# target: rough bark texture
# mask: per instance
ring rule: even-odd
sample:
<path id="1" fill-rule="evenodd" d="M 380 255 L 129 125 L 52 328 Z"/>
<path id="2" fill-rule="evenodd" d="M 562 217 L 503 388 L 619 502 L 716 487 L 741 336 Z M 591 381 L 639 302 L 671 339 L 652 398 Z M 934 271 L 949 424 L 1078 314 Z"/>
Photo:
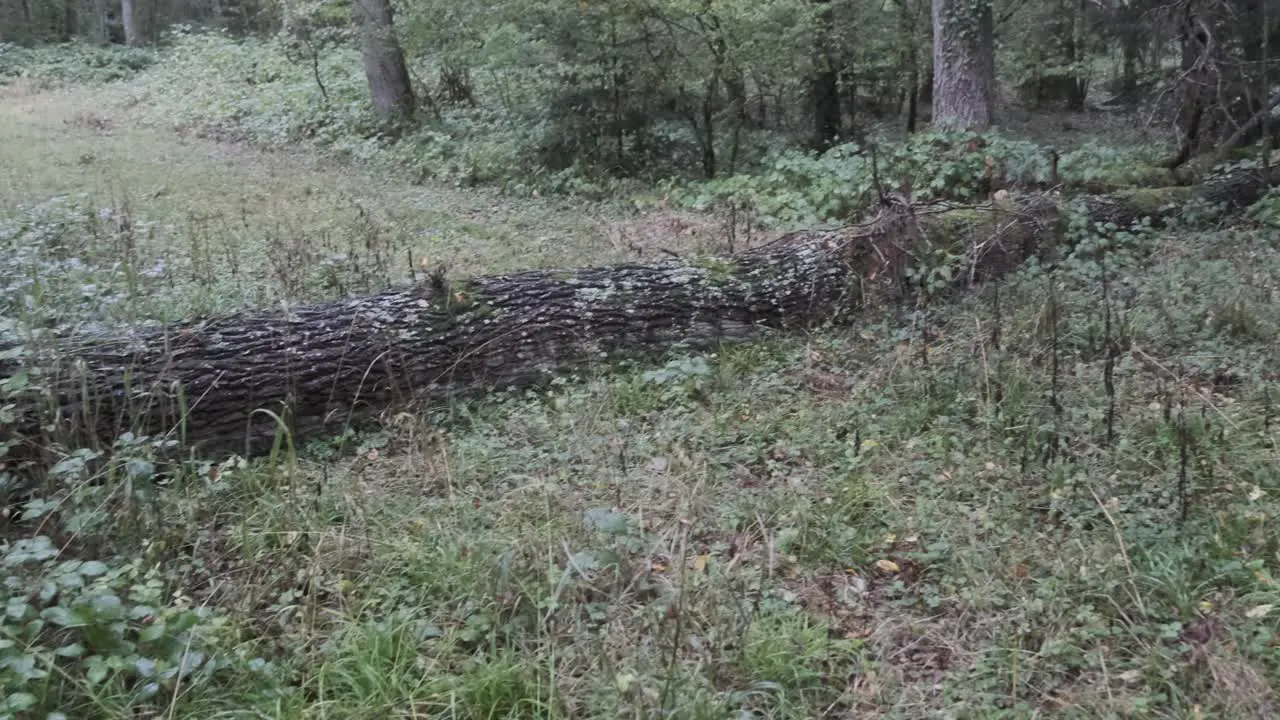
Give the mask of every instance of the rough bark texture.
<path id="1" fill-rule="evenodd" d="M 377 116 L 384 121 L 405 118 L 412 114 L 415 107 L 415 100 L 409 75 L 401 48 L 395 35 L 392 6 L 390 0 L 355 0 L 352 4 L 354 14 L 361 28 L 363 65 Z"/>
<path id="2" fill-rule="evenodd" d="M 419 286 L 284 311 L 245 313 L 194 323 L 144 329 L 125 335 L 68 339 L 23 358 L 38 383 L 53 393 L 31 396 L 19 409 L 24 433 L 36 440 L 49 428 L 76 443 L 98 438 L 108 442 L 126 430 L 149 435 L 166 434 L 208 451 L 258 452 L 270 446 L 277 422 L 262 409 L 280 415 L 302 436 L 337 430 L 353 418 L 543 381 L 560 372 L 612 358 L 644 356 L 680 344 L 695 348 L 844 320 L 909 292 L 902 277 L 914 257 L 927 256 L 940 247 L 968 254 L 967 283 L 1006 273 L 1028 258 L 1060 250 L 1064 200 L 1038 193 L 979 209 L 914 208 L 901 201 L 890 204 L 871 222 L 842 230 L 798 233 L 739 255 L 568 270 L 529 271 L 453 283 L 437 278 Z M 1147 215 L 1158 221 L 1186 202 L 1197 198 L 1239 206 L 1250 204 L 1280 179 L 1280 168 L 1268 175 L 1244 171 L 1203 187 L 1135 191 L 1086 199 L 1087 212 L 1096 220 L 1123 227 Z M 19 361 L 0 361 L 0 378 L 16 374 Z"/>
<path id="3" fill-rule="evenodd" d="M 979 130 L 991 125 L 995 88 L 993 13 L 990 0 L 932 0 L 933 47 L 934 61 L 932 123 L 942 129 Z"/>

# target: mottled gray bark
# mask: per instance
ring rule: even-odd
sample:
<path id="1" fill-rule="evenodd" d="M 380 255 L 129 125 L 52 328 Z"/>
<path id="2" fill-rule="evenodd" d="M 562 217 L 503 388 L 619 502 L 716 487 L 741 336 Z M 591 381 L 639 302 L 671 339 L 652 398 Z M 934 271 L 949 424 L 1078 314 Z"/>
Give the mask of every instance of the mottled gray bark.
<path id="1" fill-rule="evenodd" d="M 933 48 L 934 63 L 932 121 L 936 128 L 961 130 L 982 130 L 991 124 L 995 97 L 994 26 L 991 0 L 932 0 Z"/>
<path id="2" fill-rule="evenodd" d="M 136 4 L 136 0 L 121 0 L 121 5 L 122 23 L 124 28 L 126 45 L 133 47 L 140 46 L 143 40 L 141 34 Z"/>
<path id="3" fill-rule="evenodd" d="M 108 442 L 126 430 L 149 435 L 166 434 L 208 451 L 258 452 L 269 446 L 277 424 L 263 409 L 282 415 L 300 437 L 339 430 L 351 419 L 503 389 L 539 383 L 568 370 L 610 359 L 649 355 L 681 344 L 694 349 L 847 319 L 907 292 L 901 279 L 912 257 L 935 255 L 940 245 L 950 253 L 967 253 L 972 266 L 963 278 L 979 281 L 1011 270 L 1028 258 L 1057 250 L 1062 239 L 1062 201 L 1049 195 L 1030 195 L 1009 208 L 920 213 L 896 203 L 872 222 L 843 230 L 799 233 L 739 255 L 567 270 L 529 271 L 448 284 L 443 281 L 285 311 L 253 312 L 111 336 L 68 339 L 16 361 L 0 361 L 0 379 L 16 373 L 20 362 L 40 369 L 37 378 L 48 394 L 33 394 L 20 403 L 20 432 L 38 443 L 51 426 L 57 436 L 77 443 L 99 438 Z M 1095 220 L 1125 226 L 1145 215 L 1158 220 L 1195 198 L 1246 206 L 1280 179 L 1280 168 L 1267 177 L 1245 171 L 1203 187 L 1137 191 L 1087 199 L 1087 210 Z"/>
<path id="4" fill-rule="evenodd" d="M 370 90 L 376 115 L 384 121 L 398 120 L 409 117 L 415 109 L 415 100 L 409 75 L 403 54 L 395 33 L 391 0 L 353 0 L 352 5 L 354 15 L 361 28 L 363 65 Z"/>

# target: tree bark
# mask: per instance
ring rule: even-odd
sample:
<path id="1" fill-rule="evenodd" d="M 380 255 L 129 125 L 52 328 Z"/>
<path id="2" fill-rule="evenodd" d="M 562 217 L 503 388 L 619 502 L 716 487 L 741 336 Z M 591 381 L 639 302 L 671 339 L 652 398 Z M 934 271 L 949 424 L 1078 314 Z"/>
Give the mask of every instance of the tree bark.
<path id="1" fill-rule="evenodd" d="M 391 0 L 354 0 L 352 6 L 356 19 L 361 28 L 363 65 L 372 97 L 375 113 L 383 121 L 403 120 L 411 116 L 415 108 L 415 100 L 409 75 L 402 50 L 395 35 L 393 12 Z"/>
<path id="2" fill-rule="evenodd" d="M 136 0 L 121 0 L 121 6 L 122 22 L 124 29 L 126 46 L 135 47 L 142 45 L 142 41 L 136 5 Z"/>
<path id="3" fill-rule="evenodd" d="M 932 0 L 933 48 L 934 65 L 932 122 L 936 127 L 952 130 L 983 130 L 992 124 L 995 93 L 994 26 L 991 0 Z"/>
<path id="4" fill-rule="evenodd" d="M 34 44 L 38 39 L 35 32 L 30 0 L 21 0 L 20 4 L 23 18 L 26 30 L 26 34 L 23 43 L 27 43 Z"/>
<path id="5" fill-rule="evenodd" d="M 818 30 L 813 51 L 814 67 L 809 81 L 814 121 L 814 147 L 819 150 L 826 150 L 838 142 L 843 131 L 839 87 L 839 71 L 831 49 L 832 13 L 829 0 L 815 0 L 818 5 Z"/>
<path id="6" fill-rule="evenodd" d="M 278 424 L 268 411 L 284 419 L 297 438 L 338 431 L 349 422 L 385 412 L 546 381 L 559 373 L 610 359 L 650 355 L 679 344 L 693 349 L 843 321 L 910 294 L 905 272 L 914 257 L 938 256 L 938 250 L 968 258 L 959 281 L 967 285 L 1006 273 L 1030 257 L 1044 257 L 1063 249 L 1066 202 L 1051 195 L 1034 194 L 984 208 L 916 210 L 904 202 L 892 202 L 870 222 L 841 230 L 800 232 L 741 254 L 567 270 L 530 271 L 450 283 L 438 276 L 418 286 L 282 311 L 251 312 L 112 335 L 68 338 L 0 363 L 0 379 L 27 370 L 37 388 L 18 400 L 19 436 L 32 439 L 31 447 L 111 441 L 125 431 L 151 436 L 168 435 L 199 451 L 257 453 L 270 448 Z M 1158 223 L 1188 201 L 1199 199 L 1235 206 L 1249 205 L 1280 180 L 1280 170 L 1242 171 L 1205 186 L 1138 190 L 1085 199 L 1091 219 L 1123 228 L 1146 216 Z"/>
<path id="7" fill-rule="evenodd" d="M 109 19 L 109 14 L 106 0 L 93 0 L 94 18 L 94 42 L 99 45 L 106 45 L 110 42 Z"/>

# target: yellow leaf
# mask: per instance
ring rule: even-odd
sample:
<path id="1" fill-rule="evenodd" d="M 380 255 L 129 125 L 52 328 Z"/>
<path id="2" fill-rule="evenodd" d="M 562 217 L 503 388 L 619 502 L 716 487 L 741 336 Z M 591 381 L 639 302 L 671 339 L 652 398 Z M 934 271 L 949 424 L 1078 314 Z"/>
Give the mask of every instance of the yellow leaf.
<path id="1" fill-rule="evenodd" d="M 873 439 L 864 439 L 861 444 L 861 450 L 865 451 L 873 449 L 878 447 L 882 444 Z"/>
<path id="2" fill-rule="evenodd" d="M 882 559 L 875 563 L 876 567 L 882 571 L 888 573 L 898 573 L 901 569 L 897 563 L 891 560 L 886 559 Z"/>
<path id="3" fill-rule="evenodd" d="M 705 554 L 696 556 L 693 565 L 693 569 L 697 572 L 705 572 L 708 563 L 709 555 Z"/>

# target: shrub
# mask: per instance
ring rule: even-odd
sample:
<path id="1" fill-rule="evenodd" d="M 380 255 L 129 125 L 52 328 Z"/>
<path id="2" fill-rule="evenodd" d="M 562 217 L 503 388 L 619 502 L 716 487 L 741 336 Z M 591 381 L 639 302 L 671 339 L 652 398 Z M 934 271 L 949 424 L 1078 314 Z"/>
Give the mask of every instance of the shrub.
<path id="1" fill-rule="evenodd" d="M 81 43 L 70 43 L 29 48 L 0 43 L 0 85 L 16 79 L 27 79 L 44 86 L 64 84 L 88 84 L 112 82 L 131 78 L 155 63 L 158 54 L 151 50 L 112 45 L 98 46 Z"/>

